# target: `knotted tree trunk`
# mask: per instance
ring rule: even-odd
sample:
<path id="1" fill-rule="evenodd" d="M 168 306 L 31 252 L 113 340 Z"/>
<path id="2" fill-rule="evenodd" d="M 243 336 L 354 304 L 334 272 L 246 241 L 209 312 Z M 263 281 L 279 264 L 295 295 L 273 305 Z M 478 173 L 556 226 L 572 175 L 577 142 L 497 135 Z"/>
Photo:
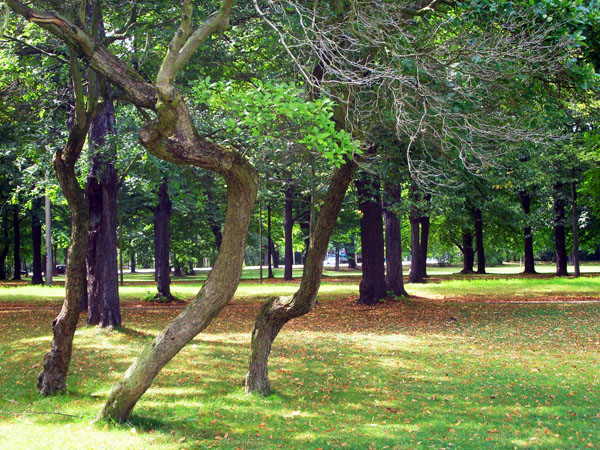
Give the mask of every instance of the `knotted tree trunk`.
<path id="1" fill-rule="evenodd" d="M 255 392 L 267 396 L 270 392 L 270 381 L 268 375 L 268 360 L 273 342 L 284 325 L 292 319 L 306 314 L 314 308 L 320 283 L 323 266 L 323 260 L 341 208 L 347 188 L 353 177 L 357 166 L 353 161 L 349 161 L 337 169 L 331 181 L 314 230 L 311 237 L 300 287 L 294 295 L 276 298 L 263 305 L 255 321 L 251 339 L 251 351 L 248 372 L 245 379 L 245 386 L 246 392 Z"/>

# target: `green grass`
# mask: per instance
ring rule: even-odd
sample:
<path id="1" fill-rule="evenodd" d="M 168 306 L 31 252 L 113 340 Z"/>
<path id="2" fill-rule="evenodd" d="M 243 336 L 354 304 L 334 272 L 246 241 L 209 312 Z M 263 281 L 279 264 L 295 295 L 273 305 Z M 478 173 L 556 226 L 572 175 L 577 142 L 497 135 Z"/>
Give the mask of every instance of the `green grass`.
<path id="1" fill-rule="evenodd" d="M 46 310 L 0 311 L 3 338 L 0 345 L 0 449 L 159 449 L 342 449 L 422 449 L 582 449 L 600 443 L 600 341 L 600 305 L 508 305 L 436 303 L 418 301 L 389 303 L 375 308 L 357 307 L 345 299 L 323 300 L 313 313 L 289 324 L 275 343 L 269 370 L 275 393 L 266 399 L 245 395 L 240 384 L 246 369 L 249 333 L 259 303 L 243 301 L 226 308 L 209 329 L 185 348 L 163 371 L 135 409 L 133 418 L 126 425 L 89 425 L 115 381 L 143 345 L 178 311 L 125 310 L 125 329 L 109 331 L 84 327 L 77 332 L 67 394 L 53 398 L 39 398 L 34 387 L 42 356 L 50 342 L 49 324 L 55 313 Z M 33 412 L 67 413 L 75 417 Z"/>

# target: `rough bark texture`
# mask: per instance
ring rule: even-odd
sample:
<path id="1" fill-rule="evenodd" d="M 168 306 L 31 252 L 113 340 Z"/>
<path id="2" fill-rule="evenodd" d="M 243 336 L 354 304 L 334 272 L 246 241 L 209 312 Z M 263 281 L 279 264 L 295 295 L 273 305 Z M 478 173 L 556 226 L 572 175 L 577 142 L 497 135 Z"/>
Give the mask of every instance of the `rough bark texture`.
<path id="1" fill-rule="evenodd" d="M 101 112 L 95 118 L 90 128 L 89 135 L 90 144 L 95 153 L 92 159 L 92 169 L 88 175 L 86 186 L 86 194 L 89 206 L 89 230 L 87 264 L 88 292 L 88 324 L 104 327 L 115 327 L 121 325 L 121 318 L 118 285 L 117 239 L 117 205 L 118 177 L 112 161 L 117 156 L 109 148 L 106 141 L 107 136 L 114 133 L 114 105 L 109 99 Z"/>
<path id="2" fill-rule="evenodd" d="M 532 229 L 527 223 L 523 226 L 524 246 L 524 273 L 529 274 L 536 274 L 535 268 Z M 519 195 L 522 208 L 525 215 L 527 216 L 526 221 L 527 221 L 530 213 L 531 203 L 531 196 L 525 191 L 520 191 Z"/>
<path id="3" fill-rule="evenodd" d="M 285 200 L 283 221 L 284 233 L 284 280 L 293 280 L 293 244 L 292 237 L 294 221 L 293 216 L 293 200 L 294 190 L 293 186 L 289 185 L 285 192 Z"/>
<path id="4" fill-rule="evenodd" d="M 565 214 L 564 195 L 562 191 L 563 187 L 562 183 L 553 185 L 554 194 L 553 197 L 553 207 L 554 215 L 553 222 L 555 243 L 556 255 L 556 276 L 568 276 L 567 268 L 568 258 L 566 249 L 565 228 Z"/>
<path id="5" fill-rule="evenodd" d="M 357 166 L 353 161 L 349 161 L 337 169 L 331 181 L 313 233 L 311 237 L 301 283 L 299 289 L 293 296 L 279 297 L 272 300 L 263 305 L 255 321 L 251 339 L 251 352 L 248 372 L 245 379 L 245 386 L 246 392 L 255 392 L 267 396 L 270 392 L 270 381 L 268 375 L 268 360 L 273 342 L 284 325 L 292 319 L 306 314 L 314 308 L 316 301 L 316 295 L 319 289 L 325 254 L 343 202 L 346 190 L 354 175 Z"/>
<path id="6" fill-rule="evenodd" d="M 461 271 L 462 274 L 470 274 L 474 273 L 474 257 L 475 253 L 473 247 L 473 235 L 469 232 L 462 232 L 462 243 L 459 247 L 463 255 L 463 268 Z"/>
<path id="7" fill-rule="evenodd" d="M 43 200 L 40 198 L 35 198 L 32 203 L 31 218 L 32 243 L 33 259 L 32 285 L 40 285 L 44 283 L 42 272 L 43 272 L 42 265 L 42 225 L 40 216 L 43 212 Z"/>
<path id="8" fill-rule="evenodd" d="M 355 182 L 357 188 L 359 203 L 359 208 L 362 214 L 360 221 L 362 257 L 362 278 L 359 288 L 358 304 L 375 304 L 387 294 L 386 288 L 384 254 L 382 208 L 381 204 L 380 185 L 373 177 L 362 172 Z"/>
<path id="9" fill-rule="evenodd" d="M 86 275 L 85 262 L 88 234 L 88 205 L 75 173 L 75 165 L 85 141 L 90 121 L 80 119 L 72 128 L 66 147 L 56 152 L 53 159 L 54 168 L 60 185 L 69 207 L 71 218 L 71 227 L 70 242 L 67 253 L 65 284 L 66 295 L 60 313 L 52 322 L 53 338 L 50 352 L 44 356 L 42 372 L 38 375 L 38 390 L 43 395 L 52 395 L 66 390 L 66 379 L 71 357 L 73 339 L 80 311 L 81 301 L 86 289 Z"/>
<path id="10" fill-rule="evenodd" d="M 392 291 L 396 296 L 408 296 L 403 284 L 402 255 L 401 228 L 400 220 L 391 208 L 401 202 L 401 191 L 398 184 L 387 186 L 387 195 L 391 201 L 387 202 L 384 209 L 385 225 L 386 275 L 386 287 L 388 291 Z"/>
<path id="11" fill-rule="evenodd" d="M 21 268 L 20 240 L 20 228 L 19 209 L 19 205 L 16 203 L 13 207 L 13 263 L 14 269 L 13 276 L 12 280 L 21 280 L 21 276 L 20 272 Z"/>
<path id="12" fill-rule="evenodd" d="M 483 226 L 482 213 L 481 209 L 477 208 L 473 211 L 474 216 L 475 236 L 476 243 L 477 265 L 477 274 L 486 274 L 485 265 L 485 259 L 483 239 Z"/>
<path id="13" fill-rule="evenodd" d="M 171 301 L 174 299 L 170 291 L 170 261 L 169 257 L 170 237 L 170 220 L 172 213 L 172 203 L 168 194 L 168 184 L 165 179 L 159 187 L 158 196 L 158 203 L 154 210 L 154 233 L 155 255 L 155 273 L 158 292 L 155 297 L 158 301 Z"/>

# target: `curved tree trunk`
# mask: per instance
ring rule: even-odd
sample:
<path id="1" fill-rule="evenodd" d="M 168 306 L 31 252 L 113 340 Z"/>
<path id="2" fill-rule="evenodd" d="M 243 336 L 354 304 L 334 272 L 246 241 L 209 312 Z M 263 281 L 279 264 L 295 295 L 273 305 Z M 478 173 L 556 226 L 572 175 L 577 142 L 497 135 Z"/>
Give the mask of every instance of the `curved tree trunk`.
<path id="1" fill-rule="evenodd" d="M 13 207 L 13 259 L 14 271 L 12 280 L 21 280 L 21 263 L 20 244 L 21 246 L 20 231 L 19 206 L 20 205 L 16 204 Z"/>
<path id="2" fill-rule="evenodd" d="M 355 182 L 357 188 L 359 203 L 359 208 L 362 214 L 360 218 L 362 258 L 362 279 L 359 286 L 359 295 L 358 304 L 376 304 L 381 299 L 385 298 L 387 293 L 386 287 L 385 272 L 382 211 L 379 183 L 370 175 L 362 173 Z"/>
<path id="3" fill-rule="evenodd" d="M 469 232 L 462 232 L 462 246 L 458 246 L 463 255 L 463 268 L 460 273 L 465 274 L 470 274 L 474 273 L 474 258 L 473 239 L 473 235 Z"/>
<path id="4" fill-rule="evenodd" d="M 270 392 L 270 381 L 268 375 L 268 360 L 273 342 L 282 328 L 289 320 L 306 314 L 314 308 L 316 301 L 316 296 L 319 289 L 324 259 L 330 238 L 333 232 L 348 186 L 352 180 L 357 166 L 353 161 L 349 161 L 337 169 L 331 181 L 312 236 L 310 242 L 300 287 L 293 296 L 279 297 L 272 300 L 263 305 L 255 321 L 251 339 L 251 351 L 248 372 L 245 379 L 245 386 L 246 392 L 255 392 L 267 396 Z"/>
<path id="5" fill-rule="evenodd" d="M 155 297 L 156 300 L 163 302 L 171 302 L 174 298 L 170 292 L 170 259 L 169 255 L 170 239 L 170 220 L 172 213 L 172 203 L 168 194 L 168 183 L 165 178 L 159 187 L 158 196 L 158 203 L 154 210 L 154 233 L 155 255 L 155 274 L 158 292 Z"/>
<path id="6" fill-rule="evenodd" d="M 42 274 L 43 271 L 42 266 L 42 226 L 40 218 L 40 214 L 43 210 L 43 200 L 40 198 L 35 198 L 32 203 L 31 218 L 32 244 L 33 258 L 32 283 L 34 285 L 42 285 L 44 282 Z"/>
<path id="7" fill-rule="evenodd" d="M 66 295 L 60 313 L 52 322 L 53 338 L 50 352 L 44 356 L 43 369 L 38 377 L 38 390 L 43 395 L 52 395 L 66 390 L 66 378 L 70 362 L 74 335 L 78 320 L 82 300 L 86 291 L 86 270 L 85 263 L 88 234 L 88 205 L 75 172 L 75 166 L 85 142 L 90 123 L 95 113 L 94 109 L 89 107 L 88 111 L 84 111 L 78 66 L 75 62 L 74 51 L 70 49 L 71 67 L 77 105 L 75 119 L 65 148 L 56 152 L 53 159 L 54 168 L 60 185 L 69 207 L 71 218 L 71 228 L 70 241 L 67 253 L 65 284 Z M 88 99 L 88 104 L 94 105 L 94 101 Z"/>
<path id="8" fill-rule="evenodd" d="M 529 274 L 536 274 L 535 268 L 533 242 L 532 228 L 527 222 L 529 218 L 531 203 L 531 196 L 525 191 L 520 191 L 519 195 L 523 211 L 526 216 L 526 223 L 523 227 L 524 243 L 524 273 Z"/>
<path id="9" fill-rule="evenodd" d="M 567 276 L 568 274 L 567 268 L 568 258 L 566 249 L 565 226 L 565 209 L 563 187 L 562 183 L 558 183 L 553 186 L 553 205 L 554 217 L 553 221 L 556 255 L 556 276 Z"/>
<path id="10" fill-rule="evenodd" d="M 294 188 L 290 183 L 285 192 L 285 200 L 283 221 L 284 233 L 284 280 L 293 280 L 293 244 L 292 237 L 294 221 L 293 216 L 293 202 Z"/>
<path id="11" fill-rule="evenodd" d="M 482 213 L 481 209 L 477 208 L 473 211 L 474 216 L 475 234 L 476 245 L 477 263 L 477 274 L 486 274 L 485 265 L 485 259 L 483 239 L 483 226 Z"/>
<path id="12" fill-rule="evenodd" d="M 386 275 L 386 287 L 388 291 L 392 291 L 396 296 L 408 296 L 403 284 L 402 255 L 401 228 L 400 220 L 390 207 L 395 206 L 401 202 L 401 191 L 398 183 L 387 187 L 387 193 L 390 199 L 386 204 L 384 209 L 385 225 Z"/>

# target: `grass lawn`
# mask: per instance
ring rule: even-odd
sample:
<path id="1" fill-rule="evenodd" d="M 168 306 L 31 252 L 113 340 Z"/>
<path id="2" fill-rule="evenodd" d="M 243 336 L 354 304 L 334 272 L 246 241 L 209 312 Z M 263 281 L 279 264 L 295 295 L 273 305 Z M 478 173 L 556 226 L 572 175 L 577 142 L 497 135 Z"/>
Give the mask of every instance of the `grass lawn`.
<path id="1" fill-rule="evenodd" d="M 439 302 L 435 299 L 462 296 L 480 300 L 506 298 L 522 294 L 523 298 L 572 295 L 593 296 L 600 292 L 599 278 L 456 281 L 407 287 L 421 297 L 368 307 L 354 305 L 357 282 L 324 283 L 316 311 L 287 325 L 275 343 L 269 369 L 275 393 L 267 398 L 245 395 L 241 384 L 247 365 L 249 334 L 262 298 L 295 291 L 297 285 L 243 283 L 233 303 L 164 369 L 134 411 L 133 419 L 125 425 L 90 424 L 112 385 L 144 346 L 180 309 L 123 308 L 124 329 L 106 330 L 83 326 L 77 331 L 67 395 L 44 399 L 36 394 L 35 383 L 42 356 L 50 344 L 49 324 L 56 314 L 55 308 L 10 308 L 16 303 L 59 303 L 63 288 L 2 288 L 0 301 L 0 449 L 245 449 L 387 449 L 573 449 L 600 448 L 600 304 L 520 304 Z M 126 286 L 121 293 L 132 300 L 151 286 Z M 192 295 L 200 285 L 174 286 L 177 294 Z M 7 293 L 21 289 L 15 297 Z"/>

